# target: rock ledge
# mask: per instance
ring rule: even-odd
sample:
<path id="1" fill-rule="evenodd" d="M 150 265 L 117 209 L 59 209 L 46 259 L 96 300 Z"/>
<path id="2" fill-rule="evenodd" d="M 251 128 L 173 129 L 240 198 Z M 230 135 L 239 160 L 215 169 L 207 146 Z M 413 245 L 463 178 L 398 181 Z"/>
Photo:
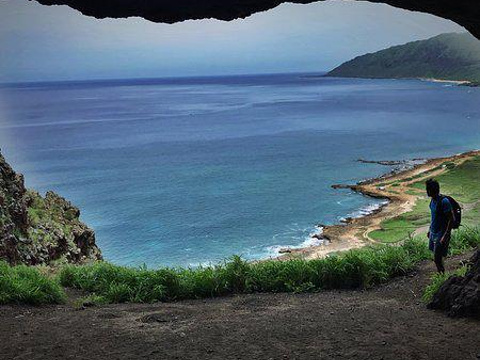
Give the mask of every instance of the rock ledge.
<path id="1" fill-rule="evenodd" d="M 54 261 L 60 261 L 72 263 L 82 263 L 102 259 L 101 253 L 96 244 L 94 231 L 79 220 L 80 210 L 74 206 L 67 200 L 53 192 L 48 192 L 43 198 L 38 192 L 25 189 L 23 176 L 15 172 L 0 153 L 0 260 L 4 260 L 13 265 L 20 264 L 34 265 L 43 264 L 49 264 Z"/>

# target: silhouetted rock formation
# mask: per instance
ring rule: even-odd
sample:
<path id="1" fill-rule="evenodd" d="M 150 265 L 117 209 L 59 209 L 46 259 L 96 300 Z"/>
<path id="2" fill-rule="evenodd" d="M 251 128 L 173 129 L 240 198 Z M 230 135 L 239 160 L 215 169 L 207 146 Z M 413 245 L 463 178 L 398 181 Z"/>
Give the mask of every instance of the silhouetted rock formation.
<path id="1" fill-rule="evenodd" d="M 244 18 L 254 13 L 271 9 L 287 1 L 279 0 L 149 0 L 140 1 L 124 0 L 104 0 L 100 1 L 86 0 L 35 0 L 44 5 L 67 5 L 80 11 L 84 14 L 98 18 L 123 18 L 137 16 L 156 22 L 172 23 L 192 19 L 214 18 L 224 20 L 232 20 L 238 18 Z M 383 3 L 404 9 L 428 13 L 452 20 L 465 27 L 476 36 L 480 38 L 480 2 L 471 0 L 382 0 L 370 0 L 370 2 Z M 292 0 L 288 2 L 303 4 L 317 2 L 313 0 Z"/>
<path id="2" fill-rule="evenodd" d="M 101 259 L 101 253 L 95 243 L 95 235 L 93 230 L 89 228 L 79 220 L 80 211 L 64 198 L 52 192 L 48 192 L 44 198 L 34 191 L 25 189 L 23 176 L 15 172 L 0 153 L 0 260 L 4 260 L 12 264 L 17 264 L 21 263 L 30 265 L 43 264 L 48 264 L 55 260 L 63 260 L 67 262 L 79 263 L 91 260 Z"/>
<path id="3" fill-rule="evenodd" d="M 449 316 L 456 317 L 475 317 L 480 318 L 480 250 L 470 259 L 471 266 L 464 277 L 458 276 L 454 276 L 448 279 L 441 287 L 434 296 L 432 301 L 428 306 L 429 308 L 442 310 L 446 311 Z"/>

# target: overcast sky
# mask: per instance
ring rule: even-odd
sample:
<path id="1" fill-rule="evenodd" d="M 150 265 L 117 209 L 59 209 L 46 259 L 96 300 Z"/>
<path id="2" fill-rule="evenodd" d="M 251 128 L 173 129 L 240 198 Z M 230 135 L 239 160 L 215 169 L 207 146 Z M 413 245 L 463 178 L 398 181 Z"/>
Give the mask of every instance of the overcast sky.
<path id="1" fill-rule="evenodd" d="M 338 0 L 304 5 L 285 4 L 267 12 L 256 14 L 247 19 L 228 22 L 213 20 L 189 21 L 172 25 L 152 23 L 138 18 L 115 20 L 98 20 L 83 16 L 78 12 L 64 6 L 47 7 L 27 0 L 0 0 L 0 82 L 116 78 L 207 75 L 285 72 L 325 71 L 357 55 L 413 40 L 427 38 L 444 32 L 465 31 L 461 27 L 449 21 L 429 15 L 396 9 L 385 5 Z"/>

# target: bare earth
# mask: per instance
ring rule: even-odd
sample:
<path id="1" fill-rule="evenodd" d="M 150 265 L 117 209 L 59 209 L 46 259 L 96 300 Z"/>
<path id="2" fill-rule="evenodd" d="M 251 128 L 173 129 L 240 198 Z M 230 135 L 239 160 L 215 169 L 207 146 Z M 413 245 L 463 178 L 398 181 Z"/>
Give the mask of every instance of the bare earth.
<path id="1" fill-rule="evenodd" d="M 312 294 L 256 294 L 214 299 L 144 305 L 133 304 L 113 305 L 77 310 L 71 305 L 40 307 L 0 306 L 0 359 L 180 359 L 407 359 L 464 360 L 480 358 L 480 322 L 466 319 L 450 319 L 443 314 L 427 310 L 420 298 L 433 270 L 432 264 L 427 262 L 420 265 L 416 274 L 395 279 L 385 285 L 366 291 L 328 291 Z M 449 267 L 458 266 L 460 260 L 469 255 L 448 260 Z"/>
<path id="2" fill-rule="evenodd" d="M 347 223 L 324 227 L 323 236 L 330 240 L 328 244 L 299 249 L 293 249 L 279 259 L 289 259 L 293 257 L 299 257 L 308 259 L 321 258 L 334 252 L 344 251 L 365 246 L 375 241 L 367 236 L 371 231 L 380 229 L 380 224 L 383 220 L 395 217 L 412 210 L 419 196 L 408 193 L 408 184 L 422 181 L 431 176 L 437 176 L 447 170 L 443 168 L 433 171 L 431 170 L 448 161 L 453 162 L 458 165 L 475 156 L 480 155 L 478 150 L 448 157 L 431 159 L 410 169 L 393 174 L 383 176 L 355 185 L 344 186 L 363 194 L 379 198 L 389 199 L 389 204 L 383 207 L 379 211 L 360 218 L 350 219 Z M 416 234 L 421 233 L 424 229 L 420 228 L 412 232 Z M 420 176 L 410 181 L 404 180 L 420 174 Z M 393 187 L 387 183 L 397 182 L 397 186 Z"/>

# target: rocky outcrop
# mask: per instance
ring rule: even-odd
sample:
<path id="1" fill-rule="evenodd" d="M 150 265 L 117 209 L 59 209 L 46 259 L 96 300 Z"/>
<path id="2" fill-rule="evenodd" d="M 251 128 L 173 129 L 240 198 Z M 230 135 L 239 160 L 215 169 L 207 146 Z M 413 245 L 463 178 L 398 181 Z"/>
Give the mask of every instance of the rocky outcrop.
<path id="1" fill-rule="evenodd" d="M 23 176 L 15 172 L 0 153 L 0 260 L 4 260 L 11 264 L 26 264 L 30 265 L 47 264 L 57 260 L 75 263 L 101 259 L 101 253 L 96 245 L 94 232 L 79 220 L 80 210 L 62 197 L 52 192 L 48 192 L 45 197 L 34 191 L 25 189 Z"/>
<path id="2" fill-rule="evenodd" d="M 44 5 L 67 5 L 87 15 L 99 18 L 123 18 L 137 16 L 156 22 L 171 23 L 193 19 L 199 19 L 214 18 L 222 20 L 231 20 L 239 18 L 244 18 L 258 12 L 271 9 L 287 1 L 281 0 L 155 0 L 134 1 L 130 0 L 104 0 L 100 1 L 86 0 L 35 0 Z M 404 9 L 428 13 L 452 20 L 465 27 L 476 37 L 480 38 L 480 2 L 471 0 L 370 0 L 370 2 L 383 3 Z M 323 0 L 290 0 L 291 3 L 306 4 Z"/>
<path id="3" fill-rule="evenodd" d="M 446 311 L 449 316 L 456 317 L 473 317 L 480 318 L 480 251 L 479 249 L 470 261 L 470 267 L 465 276 L 454 276 L 449 278 L 441 287 L 434 296 L 432 302 L 427 306 L 431 309 L 436 309 Z"/>

